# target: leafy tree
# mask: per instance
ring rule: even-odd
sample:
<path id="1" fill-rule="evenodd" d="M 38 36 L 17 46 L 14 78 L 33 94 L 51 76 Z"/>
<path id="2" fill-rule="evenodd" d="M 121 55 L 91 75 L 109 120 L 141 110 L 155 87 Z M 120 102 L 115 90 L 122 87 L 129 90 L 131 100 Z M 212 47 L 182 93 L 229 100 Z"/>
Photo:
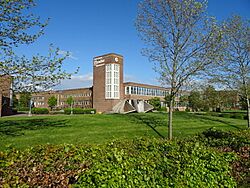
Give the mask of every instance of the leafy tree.
<path id="1" fill-rule="evenodd" d="M 136 27 L 142 39 L 146 43 L 146 48 L 143 49 L 142 53 L 149 58 L 149 60 L 155 63 L 155 70 L 159 73 L 161 82 L 170 87 L 169 108 L 168 131 L 169 139 L 172 139 L 172 114 L 175 98 L 183 85 L 203 71 L 207 69 L 211 64 L 220 60 L 220 55 L 219 51 L 221 43 L 220 44 L 221 34 L 220 29 L 213 18 L 208 18 L 206 15 L 206 1 L 184 0 L 144 0 L 139 5 L 139 10 L 136 23 Z"/>
<path id="2" fill-rule="evenodd" d="M 228 87 L 233 90 L 237 90 L 241 97 L 245 99 L 247 107 L 248 124 L 248 128 L 250 128 L 250 104 L 249 99 L 248 86 L 250 82 L 250 55 L 249 51 L 250 47 L 250 33 L 249 20 L 245 20 L 238 16 L 233 16 L 227 20 L 222 24 L 223 34 L 222 38 L 224 45 L 222 49 L 223 53 L 223 61 L 219 62 L 217 67 L 213 70 L 211 74 L 214 81 L 218 82 Z"/>
<path id="3" fill-rule="evenodd" d="M 189 96 L 185 94 L 186 95 L 181 95 L 179 98 L 179 105 L 184 107 L 188 107 L 188 98 Z"/>
<path id="4" fill-rule="evenodd" d="M 153 109 L 159 110 L 161 107 L 161 102 L 159 97 L 156 97 L 149 99 L 149 104 L 150 104 L 155 108 Z"/>
<path id="5" fill-rule="evenodd" d="M 70 104 L 71 112 L 71 116 L 73 113 L 73 105 L 74 101 L 72 96 L 71 96 L 67 98 L 66 102 L 69 106 Z"/>
<path id="6" fill-rule="evenodd" d="M 16 97 L 16 96 L 15 92 L 12 97 L 13 97 L 13 106 L 11 107 L 15 108 L 19 107 L 18 106 L 19 101 L 18 100 Z"/>
<path id="7" fill-rule="evenodd" d="M 239 95 L 238 97 L 238 92 L 234 90 L 221 90 L 223 91 L 218 91 L 219 98 L 220 102 L 219 100 L 219 105 L 222 110 L 225 109 L 235 109 L 238 105 L 238 101 L 239 103 L 238 99 Z"/>
<path id="8" fill-rule="evenodd" d="M 219 92 L 215 90 L 216 89 L 212 86 L 210 85 L 205 88 L 204 87 L 203 94 L 204 105 L 203 108 L 207 111 L 209 111 L 211 109 L 212 111 L 216 111 L 217 110 L 215 109 L 220 107 L 220 103 L 221 99 L 220 100 Z"/>
<path id="9" fill-rule="evenodd" d="M 31 93 L 27 92 L 22 92 L 24 93 L 20 93 L 20 97 L 18 101 L 19 103 L 19 107 L 29 107 L 31 98 Z"/>
<path id="10" fill-rule="evenodd" d="M 44 30 L 48 23 L 48 20 L 42 22 L 39 17 L 33 15 L 29 10 L 37 4 L 32 0 L 0 0 L 0 71 L 0 75 L 10 75 L 14 77 L 14 89 L 21 91 L 34 91 L 39 88 L 43 89 L 47 89 L 59 83 L 61 79 L 69 78 L 72 75 L 62 70 L 62 64 L 69 54 L 63 55 L 59 55 L 59 49 L 52 46 L 50 47 L 48 56 L 36 55 L 30 59 L 23 56 L 20 57 L 15 54 L 15 49 L 21 45 L 28 45 L 34 43 L 40 36 L 44 34 Z"/>
<path id="11" fill-rule="evenodd" d="M 189 97 L 188 95 L 188 99 L 189 107 L 194 111 L 199 111 L 203 106 L 203 102 L 202 97 L 200 92 L 198 91 L 193 90 L 192 92 L 191 90 Z"/>
<path id="12" fill-rule="evenodd" d="M 57 104 L 57 98 L 55 96 L 51 96 L 48 100 L 48 105 L 51 109 L 52 110 Z"/>

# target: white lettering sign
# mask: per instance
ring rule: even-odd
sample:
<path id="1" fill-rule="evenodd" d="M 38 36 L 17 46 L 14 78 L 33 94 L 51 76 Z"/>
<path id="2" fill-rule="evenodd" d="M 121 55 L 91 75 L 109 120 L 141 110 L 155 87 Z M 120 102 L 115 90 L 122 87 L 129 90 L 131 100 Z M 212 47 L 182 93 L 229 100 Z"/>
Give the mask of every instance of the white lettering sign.
<path id="1" fill-rule="evenodd" d="M 106 60 L 102 57 L 97 57 L 99 58 L 95 58 L 94 61 L 94 66 L 96 66 L 101 63 L 104 63 L 105 61 Z"/>

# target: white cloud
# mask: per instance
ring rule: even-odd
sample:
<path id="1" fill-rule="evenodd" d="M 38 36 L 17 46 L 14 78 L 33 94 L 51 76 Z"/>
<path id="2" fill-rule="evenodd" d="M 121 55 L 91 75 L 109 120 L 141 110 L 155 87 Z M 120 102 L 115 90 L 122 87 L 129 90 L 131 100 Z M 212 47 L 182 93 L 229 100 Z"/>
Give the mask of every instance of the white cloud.
<path id="1" fill-rule="evenodd" d="M 62 80 L 60 84 L 54 88 L 57 90 L 68 89 L 82 88 L 89 87 L 91 87 L 93 84 L 93 75 L 92 73 L 88 73 L 84 75 L 75 75 L 71 77 L 71 79 Z"/>
<path id="2" fill-rule="evenodd" d="M 135 76 L 131 75 L 125 73 L 124 78 L 124 82 L 140 82 Z"/>
<path id="3" fill-rule="evenodd" d="M 74 60 L 78 60 L 78 58 L 74 56 L 73 57 L 73 52 L 63 50 L 59 50 L 58 53 L 58 54 L 63 55 L 68 55 L 69 58 Z"/>

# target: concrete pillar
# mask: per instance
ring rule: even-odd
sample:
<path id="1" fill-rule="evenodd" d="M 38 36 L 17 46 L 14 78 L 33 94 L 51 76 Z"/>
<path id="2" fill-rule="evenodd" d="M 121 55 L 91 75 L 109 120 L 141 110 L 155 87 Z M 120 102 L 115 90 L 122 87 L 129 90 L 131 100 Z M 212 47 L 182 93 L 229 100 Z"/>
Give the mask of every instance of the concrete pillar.
<path id="1" fill-rule="evenodd" d="M 138 102 L 138 112 L 140 113 L 141 112 L 145 112 L 144 107 L 144 102 L 145 101 L 141 100 L 139 101 Z"/>

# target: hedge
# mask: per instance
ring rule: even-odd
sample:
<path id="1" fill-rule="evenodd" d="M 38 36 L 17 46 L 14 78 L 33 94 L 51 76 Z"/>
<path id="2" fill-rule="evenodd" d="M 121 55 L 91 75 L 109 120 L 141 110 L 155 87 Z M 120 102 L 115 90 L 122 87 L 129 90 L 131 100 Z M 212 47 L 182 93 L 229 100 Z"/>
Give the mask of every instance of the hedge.
<path id="1" fill-rule="evenodd" d="M 31 114 L 49 114 L 49 110 L 46 108 L 32 108 L 31 112 L 33 113 Z"/>
<path id="2" fill-rule="evenodd" d="M 90 108 L 85 109 L 81 108 L 73 108 L 73 114 L 95 114 L 96 113 L 96 109 Z M 71 109 L 70 108 L 66 108 L 65 110 L 64 108 L 64 113 L 67 114 L 71 114 Z"/>
<path id="3" fill-rule="evenodd" d="M 107 144 L 87 146 L 83 145 L 76 146 L 72 145 L 65 145 L 55 146 L 49 145 L 36 147 L 23 151 L 10 150 L 5 152 L 0 153 L 1 161 L 0 159 L 1 173 L 0 184 L 4 187 L 72 187 L 70 184 L 74 184 L 73 187 L 175 187 L 236 187 L 236 182 L 230 174 L 231 170 L 230 163 L 236 159 L 235 155 L 231 153 L 222 153 L 212 150 L 198 142 L 188 141 L 176 141 L 170 142 L 160 139 L 135 139 L 130 141 L 120 140 L 114 141 Z"/>
<path id="4" fill-rule="evenodd" d="M 17 111 L 29 111 L 29 107 L 19 107 L 18 106 Z"/>
<path id="5" fill-rule="evenodd" d="M 196 115 L 205 115 L 209 116 L 222 117 L 226 118 L 241 119 L 247 119 L 247 116 L 241 113 L 220 113 L 212 112 L 208 112 L 206 113 L 196 113 Z"/>

